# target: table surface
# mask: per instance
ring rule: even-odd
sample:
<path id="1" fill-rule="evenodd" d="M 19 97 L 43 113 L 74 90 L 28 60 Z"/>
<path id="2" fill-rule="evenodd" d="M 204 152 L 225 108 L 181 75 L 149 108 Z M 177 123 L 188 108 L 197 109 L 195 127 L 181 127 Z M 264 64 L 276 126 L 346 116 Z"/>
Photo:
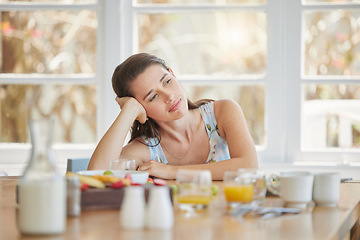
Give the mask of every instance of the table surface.
<path id="1" fill-rule="evenodd" d="M 195 216 L 189 216 L 174 207 L 175 216 L 173 229 L 169 231 L 152 230 L 146 229 L 139 231 L 123 229 L 120 225 L 119 210 L 83 210 L 80 216 L 67 219 L 67 228 L 66 233 L 59 235 L 42 237 L 22 236 L 17 227 L 16 213 L 17 209 L 15 189 L 17 182 L 17 177 L 0 177 L 0 239 L 12 240 L 17 239 L 45 240 L 50 239 L 58 240 L 67 239 L 82 239 L 86 240 L 99 239 L 152 239 L 156 240 L 167 239 L 271 239 L 279 240 L 284 239 L 304 239 L 308 240 L 315 239 L 343 239 L 347 238 L 352 227 L 357 224 L 360 216 L 360 183 L 341 183 L 341 197 L 336 207 L 315 207 L 311 205 L 299 214 L 287 214 L 269 219 L 264 219 L 260 217 L 234 217 L 226 212 L 222 181 L 214 181 L 214 184 L 218 185 L 220 190 L 218 195 L 212 202 L 210 206 L 206 211 Z M 266 206 L 283 206 L 283 201 L 276 197 L 267 197 L 265 202 Z M 174 184 L 173 180 L 167 183 Z"/>

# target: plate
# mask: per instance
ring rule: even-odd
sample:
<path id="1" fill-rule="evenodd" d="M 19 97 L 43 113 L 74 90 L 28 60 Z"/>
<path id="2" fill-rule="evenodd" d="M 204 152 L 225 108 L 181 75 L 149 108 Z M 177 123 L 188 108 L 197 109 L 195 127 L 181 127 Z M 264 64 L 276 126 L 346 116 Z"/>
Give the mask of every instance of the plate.
<path id="1" fill-rule="evenodd" d="M 144 184 L 146 183 L 149 176 L 149 173 L 144 171 L 139 171 L 123 170 L 125 171 L 119 170 L 110 170 L 113 172 L 113 176 L 116 176 L 121 178 L 125 178 L 126 174 L 130 173 L 132 178 L 132 182 L 135 183 L 140 184 Z M 76 172 L 79 174 L 88 176 L 95 175 L 103 175 L 103 173 L 107 170 L 85 170 L 87 171 L 82 171 Z"/>

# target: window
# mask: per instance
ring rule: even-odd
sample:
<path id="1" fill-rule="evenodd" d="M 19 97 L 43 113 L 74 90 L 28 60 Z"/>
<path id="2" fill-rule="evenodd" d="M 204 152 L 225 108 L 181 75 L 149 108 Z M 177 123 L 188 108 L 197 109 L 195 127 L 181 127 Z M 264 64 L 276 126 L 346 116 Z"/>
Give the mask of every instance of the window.
<path id="1" fill-rule="evenodd" d="M 93 0 L 76 1 L 74 5 L 67 1 L 35 1 L 0 1 L 1 7 L 0 17 L 1 29 L 0 36 L 1 42 L 0 57 L 0 92 L 1 118 L 0 122 L 1 152 L 0 163 L 23 164 L 28 160 L 29 138 L 27 130 L 27 120 L 31 117 L 55 117 L 55 126 L 53 139 L 54 147 L 59 154 L 72 153 L 68 150 L 72 148 L 79 154 L 83 154 L 82 150 L 90 150 L 96 140 L 97 126 L 97 97 L 99 73 L 98 36 L 98 13 L 99 5 Z M 67 162 L 59 156 L 58 161 L 62 163 Z"/>
<path id="2" fill-rule="evenodd" d="M 334 164 L 343 164 L 353 160 L 359 150 L 359 75 L 358 52 L 359 5 L 348 1 L 306 1 L 294 4 L 286 1 L 153 1 L 138 0 L 127 6 L 133 20 L 133 52 L 145 51 L 153 53 L 167 60 L 181 80 L 191 99 L 229 97 L 239 102 L 243 109 L 253 138 L 258 148 L 260 160 L 289 162 L 300 161 L 330 161 Z"/>
<path id="3" fill-rule="evenodd" d="M 197 2 L 191 1 L 136 1 L 128 8 L 132 9 L 134 21 L 134 52 L 148 52 L 167 60 L 167 64 L 171 67 L 182 83 L 190 99 L 195 101 L 204 98 L 219 99 L 229 97 L 240 103 L 246 116 L 251 133 L 256 144 L 263 148 L 266 144 L 265 115 L 265 102 L 267 70 L 267 12 L 264 1 L 233 1 L 229 2 L 201 1 Z"/>
<path id="4" fill-rule="evenodd" d="M 290 141 L 292 135 L 288 136 L 289 142 L 288 154 L 292 160 L 329 161 L 336 165 L 356 165 L 356 157 L 359 153 L 360 95 L 360 69 L 359 60 L 360 48 L 359 44 L 360 6 L 352 1 L 307 0 L 287 7 L 288 21 L 294 23 L 287 31 L 288 40 L 287 57 L 289 64 L 287 76 L 287 97 L 289 102 L 287 110 L 289 130 L 293 128 L 293 136 L 300 140 Z M 301 24 L 301 31 L 297 30 L 294 25 Z M 296 109 L 296 102 L 300 107 Z"/>
<path id="5" fill-rule="evenodd" d="M 165 59 L 182 83 L 190 99 L 195 100 L 206 98 L 218 99 L 225 98 L 231 98 L 239 103 L 242 107 L 251 133 L 260 155 L 276 159 L 284 152 L 284 135 L 278 133 L 282 130 L 284 115 L 281 107 L 284 91 L 281 74 L 281 61 L 274 61 L 281 52 L 282 41 L 280 37 L 281 29 L 277 27 L 281 22 L 280 2 L 270 3 L 266 1 L 239 0 L 229 1 L 151 1 L 139 0 L 127 4 L 124 13 L 130 15 L 126 18 L 132 20 L 133 32 L 126 34 L 134 37 L 132 42 L 130 39 L 132 52 L 150 52 Z"/>
<path id="6" fill-rule="evenodd" d="M 251 133 L 258 150 L 260 162 L 326 162 L 355 165 L 360 143 L 360 79 L 359 48 L 360 6 L 355 1 L 315 0 L 294 1 L 238 0 L 200 0 L 192 1 L 168 0 L 98 1 L 94 0 L 62 1 L 49 0 L 11 1 L 0 0 L 1 38 L 0 78 L 1 124 L 0 164 L 26 163 L 29 148 L 26 131 L 26 117 L 29 113 L 43 115 L 57 115 L 57 128 L 54 141 L 58 154 L 58 163 L 65 167 L 67 157 L 89 157 L 96 143 L 115 119 L 119 108 L 115 101 L 110 79 L 114 68 L 129 56 L 138 52 L 148 52 L 165 59 L 177 76 L 191 100 L 206 99 L 232 98 L 242 106 Z"/>

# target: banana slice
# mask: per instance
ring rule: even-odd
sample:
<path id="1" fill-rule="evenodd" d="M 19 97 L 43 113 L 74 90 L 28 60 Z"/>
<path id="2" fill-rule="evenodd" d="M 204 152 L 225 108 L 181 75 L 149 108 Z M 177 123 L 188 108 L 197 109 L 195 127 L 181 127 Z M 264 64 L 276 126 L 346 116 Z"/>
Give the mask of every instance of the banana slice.
<path id="1" fill-rule="evenodd" d="M 90 187 L 101 188 L 105 188 L 105 184 L 101 181 L 97 179 L 90 176 L 88 176 L 77 174 L 71 172 L 67 172 L 66 175 L 67 176 L 75 176 L 79 177 L 80 182 L 89 185 Z"/>
<path id="2" fill-rule="evenodd" d="M 92 175 L 91 177 L 99 180 L 104 183 L 114 183 L 119 181 L 123 179 L 122 178 L 114 176 L 108 175 Z"/>

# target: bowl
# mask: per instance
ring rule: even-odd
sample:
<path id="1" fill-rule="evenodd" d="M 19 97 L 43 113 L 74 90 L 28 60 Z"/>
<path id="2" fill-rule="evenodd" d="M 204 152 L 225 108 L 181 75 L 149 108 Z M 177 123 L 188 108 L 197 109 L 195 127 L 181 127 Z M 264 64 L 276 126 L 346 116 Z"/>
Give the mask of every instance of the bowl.
<path id="1" fill-rule="evenodd" d="M 134 183 L 140 184 L 144 184 L 147 182 L 149 175 L 149 173 L 144 171 L 126 170 L 111 170 L 112 173 L 113 171 L 113 176 L 119 177 L 121 178 L 125 178 L 126 175 L 129 174 L 131 175 L 132 181 Z M 86 176 L 97 175 L 103 175 L 104 172 L 108 170 L 87 170 L 85 171 L 81 171 L 77 172 L 77 174 L 86 175 Z"/>

